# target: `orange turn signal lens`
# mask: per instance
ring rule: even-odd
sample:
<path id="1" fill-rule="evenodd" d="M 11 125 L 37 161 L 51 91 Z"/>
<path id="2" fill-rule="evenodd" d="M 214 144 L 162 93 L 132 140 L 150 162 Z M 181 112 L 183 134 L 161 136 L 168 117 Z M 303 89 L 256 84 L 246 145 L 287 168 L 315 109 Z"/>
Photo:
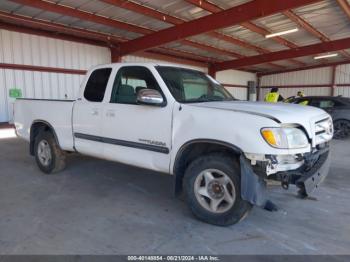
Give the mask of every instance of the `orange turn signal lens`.
<path id="1" fill-rule="evenodd" d="M 264 138 L 270 145 L 277 146 L 277 142 L 274 134 L 272 130 L 262 130 L 262 132 L 261 132 Z"/>

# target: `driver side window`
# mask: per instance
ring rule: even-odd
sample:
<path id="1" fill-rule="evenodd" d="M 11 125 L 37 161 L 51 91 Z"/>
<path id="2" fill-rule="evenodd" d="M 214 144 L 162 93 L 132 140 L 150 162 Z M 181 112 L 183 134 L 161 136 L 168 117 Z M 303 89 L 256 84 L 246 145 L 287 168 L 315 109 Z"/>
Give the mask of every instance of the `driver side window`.
<path id="1" fill-rule="evenodd" d="M 110 103 L 133 104 L 137 104 L 137 93 L 142 89 L 155 89 L 161 92 L 160 88 L 152 73 L 148 69 L 144 67 L 138 66 L 129 66 L 120 68 L 116 76 L 113 86 L 112 94 Z"/>

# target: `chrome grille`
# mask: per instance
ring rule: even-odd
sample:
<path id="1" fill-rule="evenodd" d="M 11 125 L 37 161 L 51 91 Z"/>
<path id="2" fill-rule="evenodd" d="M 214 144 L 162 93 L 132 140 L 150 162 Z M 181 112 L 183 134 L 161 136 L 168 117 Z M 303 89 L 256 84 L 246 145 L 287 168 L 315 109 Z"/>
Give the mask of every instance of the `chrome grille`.
<path id="1" fill-rule="evenodd" d="M 315 145 L 321 144 L 328 141 L 332 139 L 334 130 L 333 127 L 333 123 L 331 118 L 326 118 L 315 122 Z"/>

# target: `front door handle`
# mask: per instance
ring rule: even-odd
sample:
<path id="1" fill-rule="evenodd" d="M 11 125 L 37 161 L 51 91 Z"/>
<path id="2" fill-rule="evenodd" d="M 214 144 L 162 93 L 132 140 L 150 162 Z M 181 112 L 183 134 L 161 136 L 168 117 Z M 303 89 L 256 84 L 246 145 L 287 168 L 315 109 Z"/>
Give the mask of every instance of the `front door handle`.
<path id="1" fill-rule="evenodd" d="M 92 109 L 91 113 L 93 116 L 97 116 L 99 113 L 98 109 Z"/>
<path id="2" fill-rule="evenodd" d="M 106 114 L 107 117 L 115 117 L 115 111 L 113 110 L 108 110 Z"/>

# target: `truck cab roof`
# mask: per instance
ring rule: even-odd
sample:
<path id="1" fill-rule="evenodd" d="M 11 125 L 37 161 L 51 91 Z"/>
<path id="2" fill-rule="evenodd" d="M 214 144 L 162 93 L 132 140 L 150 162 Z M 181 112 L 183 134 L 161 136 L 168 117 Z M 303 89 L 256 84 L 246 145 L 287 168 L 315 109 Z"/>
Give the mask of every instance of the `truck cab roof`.
<path id="1" fill-rule="evenodd" d="M 184 68 L 186 69 L 197 70 L 193 67 L 188 66 L 184 65 L 181 65 L 169 63 L 161 63 L 143 62 L 121 62 L 117 63 L 101 64 L 94 66 L 89 69 L 92 70 L 99 68 L 110 67 L 115 68 L 113 67 L 128 66 L 143 66 L 147 67 L 152 66 L 150 67 L 161 66 L 173 67 L 180 68 Z"/>

